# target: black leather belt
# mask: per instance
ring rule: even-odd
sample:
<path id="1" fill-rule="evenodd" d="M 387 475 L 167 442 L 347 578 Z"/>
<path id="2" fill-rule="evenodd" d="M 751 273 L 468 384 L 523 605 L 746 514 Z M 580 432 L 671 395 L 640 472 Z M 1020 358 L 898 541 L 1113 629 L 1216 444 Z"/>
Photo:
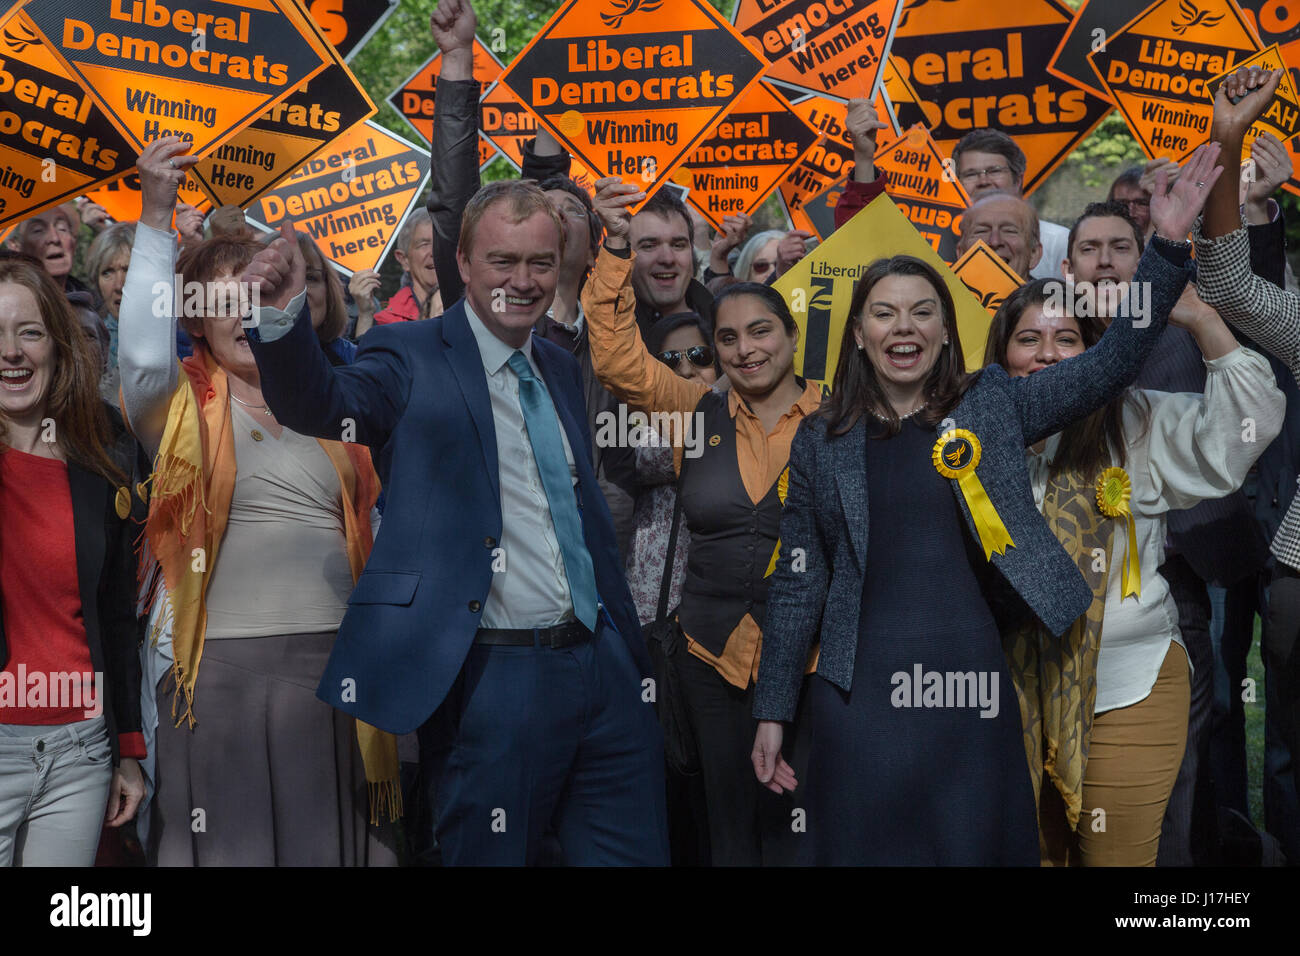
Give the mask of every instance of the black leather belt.
<path id="1" fill-rule="evenodd" d="M 596 635 L 580 622 L 574 621 L 548 627 L 529 629 L 507 629 L 481 628 L 476 631 L 475 643 L 484 645 L 533 646 L 537 643 L 554 648 L 565 648 L 589 641 Z"/>

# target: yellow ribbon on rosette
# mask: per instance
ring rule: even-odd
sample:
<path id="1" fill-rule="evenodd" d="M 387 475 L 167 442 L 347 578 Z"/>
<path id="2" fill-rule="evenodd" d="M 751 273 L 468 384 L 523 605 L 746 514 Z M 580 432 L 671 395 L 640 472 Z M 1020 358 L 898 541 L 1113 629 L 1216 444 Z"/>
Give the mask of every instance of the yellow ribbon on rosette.
<path id="1" fill-rule="evenodd" d="M 1130 508 L 1132 490 L 1131 479 L 1123 468 L 1113 466 L 1104 470 L 1098 477 L 1096 485 L 1096 496 L 1099 509 L 1104 516 L 1123 520 L 1127 525 L 1128 548 L 1126 558 L 1122 566 L 1122 599 L 1131 595 L 1140 597 L 1140 564 L 1136 540 L 1135 521 Z"/>
<path id="2" fill-rule="evenodd" d="M 789 476 L 789 468 L 788 464 L 783 470 L 778 480 L 777 489 L 779 500 L 782 506 L 785 504 L 788 492 Z M 778 537 L 778 540 L 766 571 L 764 577 L 770 577 L 775 569 L 780 551 L 780 541 Z"/>
<path id="3" fill-rule="evenodd" d="M 956 480 L 968 507 L 986 557 L 991 560 L 993 552 L 1004 554 L 1007 547 L 1014 547 L 1013 542 L 1005 525 L 975 472 L 981 453 L 981 446 L 977 437 L 967 429 L 952 429 L 942 434 L 933 448 L 932 459 L 937 471 L 944 477 Z"/>

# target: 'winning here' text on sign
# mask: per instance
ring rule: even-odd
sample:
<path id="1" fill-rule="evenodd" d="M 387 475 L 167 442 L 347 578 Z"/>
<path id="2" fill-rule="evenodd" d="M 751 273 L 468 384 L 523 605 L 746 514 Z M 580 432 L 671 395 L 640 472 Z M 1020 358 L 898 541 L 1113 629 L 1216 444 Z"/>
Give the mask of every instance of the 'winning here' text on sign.
<path id="1" fill-rule="evenodd" d="M 672 169 L 704 139 L 709 131 L 758 78 L 766 64 L 713 8 L 701 0 L 569 0 L 508 67 L 501 82 L 510 88 L 566 148 L 595 172 L 641 183 L 648 195 L 669 179 Z"/>
<path id="2" fill-rule="evenodd" d="M 33 25 L 20 10 L 14 9 L 0 19 L 0 224 L 19 220 L 43 208 L 81 194 L 97 184 L 117 179 L 133 167 L 136 155 L 90 97 L 71 76 L 38 35 Z"/>
<path id="3" fill-rule="evenodd" d="M 248 208 L 249 220 L 271 230 L 287 217 L 315 240 L 325 256 L 349 273 L 378 265 L 419 196 L 429 171 L 429 153 L 369 121 L 354 127 Z"/>
<path id="4" fill-rule="evenodd" d="M 93 95 L 123 135 L 140 150 L 155 138 L 173 134 L 192 138 L 196 155 L 205 155 L 327 66 L 329 55 L 297 0 L 171 0 L 31 0 L 24 9 L 73 75 Z"/>

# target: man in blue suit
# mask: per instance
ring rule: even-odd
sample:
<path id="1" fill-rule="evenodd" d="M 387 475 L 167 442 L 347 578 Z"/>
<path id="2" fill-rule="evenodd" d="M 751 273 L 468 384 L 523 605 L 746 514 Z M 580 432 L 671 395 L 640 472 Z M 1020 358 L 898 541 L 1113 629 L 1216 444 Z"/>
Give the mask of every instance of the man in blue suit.
<path id="1" fill-rule="evenodd" d="M 304 434 L 358 441 L 370 446 L 387 493 L 385 516 L 371 557 L 354 590 L 317 694 L 335 707 L 389 732 L 420 731 L 421 755 L 437 778 L 436 833 L 445 863 L 506 865 L 535 863 L 542 834 L 553 828 L 569 864 L 667 864 L 662 743 L 652 706 L 651 669 L 617 551 L 611 518 L 593 473 L 579 366 L 565 351 L 530 334 L 552 301 L 565 232 L 542 191 L 514 180 L 491 184 L 476 194 L 464 213 L 457 258 L 467 293 L 440 318 L 371 329 L 352 366 L 332 368 L 317 345 L 303 300 L 304 268 L 289 223 L 242 277 L 261 284 L 259 327 L 249 331 L 267 402 L 282 425 Z"/>

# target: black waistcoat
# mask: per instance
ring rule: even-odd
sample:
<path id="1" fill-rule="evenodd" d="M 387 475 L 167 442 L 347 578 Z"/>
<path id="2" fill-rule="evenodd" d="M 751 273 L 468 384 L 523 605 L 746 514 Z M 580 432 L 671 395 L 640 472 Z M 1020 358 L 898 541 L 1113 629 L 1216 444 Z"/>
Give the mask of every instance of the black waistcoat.
<path id="1" fill-rule="evenodd" d="M 729 412 L 727 395 L 709 392 L 696 408 L 704 415 L 702 455 L 697 459 L 683 459 L 682 504 L 691 536 L 689 555 L 679 614 L 682 630 L 714 655 L 721 655 L 730 634 L 747 612 L 763 628 L 768 583 L 765 575 L 779 536 L 781 506 L 775 481 L 758 504 L 752 503 L 741 476 L 737 457 L 736 424 Z"/>

